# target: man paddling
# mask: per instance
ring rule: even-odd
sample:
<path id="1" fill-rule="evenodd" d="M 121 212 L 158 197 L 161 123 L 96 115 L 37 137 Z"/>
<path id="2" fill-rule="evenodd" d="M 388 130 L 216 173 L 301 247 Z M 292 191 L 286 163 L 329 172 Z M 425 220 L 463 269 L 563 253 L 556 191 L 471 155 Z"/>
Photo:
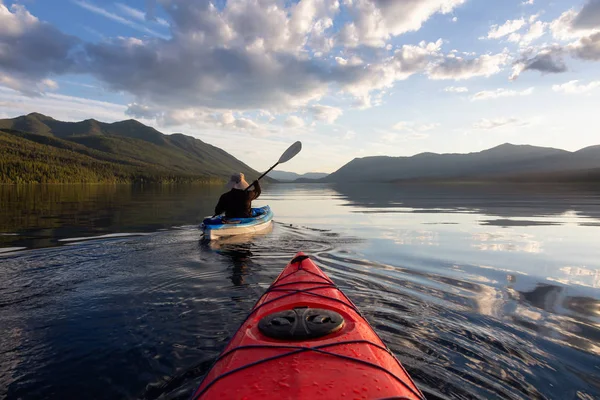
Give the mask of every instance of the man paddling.
<path id="1" fill-rule="evenodd" d="M 256 180 L 250 185 L 246 182 L 244 174 L 240 172 L 232 175 L 227 185 L 231 190 L 221 196 L 215 210 L 215 214 L 218 215 L 225 213 L 226 218 L 247 218 L 252 217 L 252 201 L 259 197 L 261 193 L 261 189 L 258 180 Z M 246 190 L 252 185 L 253 190 Z"/>

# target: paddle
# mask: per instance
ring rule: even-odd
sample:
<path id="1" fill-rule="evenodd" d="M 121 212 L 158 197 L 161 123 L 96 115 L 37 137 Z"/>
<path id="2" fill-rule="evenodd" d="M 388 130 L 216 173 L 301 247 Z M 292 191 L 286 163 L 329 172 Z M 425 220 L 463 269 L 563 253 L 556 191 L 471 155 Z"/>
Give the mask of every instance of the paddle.
<path id="1" fill-rule="evenodd" d="M 257 180 L 258 181 L 268 174 L 270 172 L 278 165 L 286 162 L 290 160 L 298 154 L 302 149 L 302 145 L 300 141 L 298 141 L 293 144 L 282 154 L 277 163 L 276 163 L 268 170 L 260 176 Z M 252 182 L 244 191 L 248 191 L 253 185 Z M 211 218 L 215 218 L 218 214 L 216 214 Z"/>
<path id="2" fill-rule="evenodd" d="M 302 149 L 302 145 L 300 141 L 298 141 L 293 144 L 282 154 L 277 163 L 276 163 L 269 169 L 258 178 L 257 182 L 265 176 L 280 164 L 284 163 L 290 160 L 298 154 Z M 244 190 L 248 191 L 253 185 L 253 182 Z"/>

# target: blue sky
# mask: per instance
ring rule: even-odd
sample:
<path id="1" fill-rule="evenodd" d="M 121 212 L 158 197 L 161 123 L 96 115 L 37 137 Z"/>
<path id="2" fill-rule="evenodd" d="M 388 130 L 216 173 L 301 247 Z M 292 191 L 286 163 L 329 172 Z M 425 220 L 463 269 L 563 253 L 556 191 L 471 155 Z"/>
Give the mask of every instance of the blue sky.
<path id="1" fill-rule="evenodd" d="M 133 117 L 166 133 L 183 132 L 225 149 L 257 169 L 265 169 L 292 141 L 303 140 L 305 151 L 284 168 L 296 172 L 322 171 L 330 173 L 354 158 L 375 155 L 406 156 L 428 151 L 441 153 L 478 151 L 507 142 L 563 148 L 573 150 L 600 143 L 596 118 L 600 93 L 600 0 L 500 0 L 215 0 L 94 0 L 0 0 L 0 117 L 12 117 L 35 111 L 63 120 L 95 119 L 110 122 Z"/>

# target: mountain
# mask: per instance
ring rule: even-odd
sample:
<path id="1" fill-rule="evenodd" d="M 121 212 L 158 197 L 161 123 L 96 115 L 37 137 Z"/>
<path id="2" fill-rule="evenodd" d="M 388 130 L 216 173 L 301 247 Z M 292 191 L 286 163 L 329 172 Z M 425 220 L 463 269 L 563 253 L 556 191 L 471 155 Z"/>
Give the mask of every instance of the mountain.
<path id="1" fill-rule="evenodd" d="M 180 134 L 166 135 L 135 120 L 105 123 L 91 119 L 78 122 L 62 122 L 37 112 L 16 118 L 0 120 L 0 153 L 4 155 L 0 160 L 0 183 L 35 182 L 150 182 L 191 181 L 218 182 L 226 180 L 235 171 L 242 171 L 252 180 L 260 175 L 248 166 L 221 149 L 193 137 Z"/>
<path id="2" fill-rule="evenodd" d="M 314 180 L 324 178 L 329 175 L 326 173 L 312 172 L 303 174 L 299 174 L 292 172 L 280 171 L 274 170 L 269 173 L 268 176 L 274 179 L 284 182 L 292 182 L 298 179 L 309 180 Z"/>
<path id="3" fill-rule="evenodd" d="M 528 176 L 532 179 L 549 179 L 549 174 L 591 170 L 600 169 L 600 146 L 590 147 L 574 152 L 550 148 L 522 145 L 504 144 L 493 148 L 476 153 L 462 154 L 447 154 L 423 153 L 410 157 L 368 157 L 355 159 L 320 181 L 327 182 L 380 182 L 426 180 L 430 181 L 441 180 L 482 180 L 523 177 Z"/>

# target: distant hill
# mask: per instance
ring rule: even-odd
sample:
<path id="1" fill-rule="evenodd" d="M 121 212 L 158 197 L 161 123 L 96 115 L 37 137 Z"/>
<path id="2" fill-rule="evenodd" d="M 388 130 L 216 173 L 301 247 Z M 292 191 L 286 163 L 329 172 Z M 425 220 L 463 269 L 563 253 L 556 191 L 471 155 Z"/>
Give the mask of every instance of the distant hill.
<path id="1" fill-rule="evenodd" d="M 274 170 L 269 173 L 268 176 L 279 181 L 286 182 L 292 182 L 298 179 L 307 180 L 311 180 L 320 179 L 329 175 L 327 173 L 311 172 L 312 173 L 299 174 L 291 172 L 281 171 Z"/>
<path id="2" fill-rule="evenodd" d="M 37 113 L 10 119 L 0 120 L 0 177 L 0 183 L 53 182 L 187 182 L 195 181 L 210 182 L 223 182 L 235 171 L 243 171 L 251 180 L 260 175 L 248 166 L 221 149 L 195 138 L 181 134 L 166 135 L 135 120 L 105 123 L 91 119 L 79 122 L 63 122 Z"/>
<path id="3" fill-rule="evenodd" d="M 325 182 L 380 182 L 403 181 L 493 180 L 503 178 L 517 180 L 521 177 L 533 180 L 551 179 L 554 173 L 574 177 L 574 172 L 579 171 L 585 176 L 589 176 L 588 171 L 600 169 L 600 146 L 589 147 L 575 152 L 549 148 L 521 145 L 504 144 L 481 152 L 465 154 L 447 154 L 423 153 L 410 157 L 368 157 L 355 159 L 320 181 Z"/>

